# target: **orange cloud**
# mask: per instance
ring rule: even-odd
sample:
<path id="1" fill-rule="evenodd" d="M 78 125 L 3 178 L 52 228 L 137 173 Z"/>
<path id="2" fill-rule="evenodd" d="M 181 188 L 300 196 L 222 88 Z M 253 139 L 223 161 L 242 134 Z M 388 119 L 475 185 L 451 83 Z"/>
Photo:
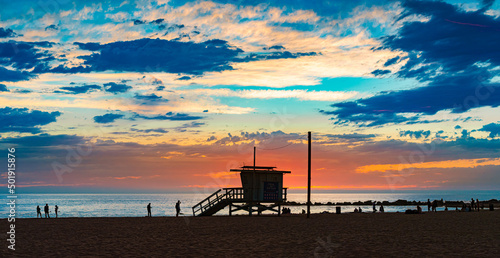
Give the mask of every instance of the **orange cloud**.
<path id="1" fill-rule="evenodd" d="M 418 169 L 439 168 L 443 169 L 454 168 L 473 168 L 481 166 L 500 166 L 500 158 L 495 158 L 491 159 L 487 158 L 483 158 L 479 159 L 469 159 L 451 160 L 443 161 L 425 162 L 419 163 L 385 164 L 377 164 L 358 167 L 355 172 L 359 173 L 384 172 L 389 171 L 399 171 L 407 169 Z"/>
<path id="2" fill-rule="evenodd" d="M 379 185 L 363 185 L 359 186 L 353 185 L 339 185 L 335 186 L 311 186 L 312 189 L 336 190 L 340 189 L 345 190 L 369 189 L 383 189 L 381 190 L 390 189 L 395 189 L 393 188 L 402 189 L 420 188 L 416 185 L 401 185 L 397 186 Z M 290 187 L 287 188 L 291 189 L 307 189 L 307 187 L 305 186 L 294 186 Z"/>
<path id="3" fill-rule="evenodd" d="M 215 173 L 199 174 L 195 174 L 195 176 L 206 176 L 214 178 L 239 178 L 239 174 L 238 173 L 230 172 L 213 172 Z"/>
<path id="4" fill-rule="evenodd" d="M 139 179 L 142 177 L 140 176 L 128 176 L 124 177 L 114 177 L 114 179 L 122 180 L 125 179 Z"/>

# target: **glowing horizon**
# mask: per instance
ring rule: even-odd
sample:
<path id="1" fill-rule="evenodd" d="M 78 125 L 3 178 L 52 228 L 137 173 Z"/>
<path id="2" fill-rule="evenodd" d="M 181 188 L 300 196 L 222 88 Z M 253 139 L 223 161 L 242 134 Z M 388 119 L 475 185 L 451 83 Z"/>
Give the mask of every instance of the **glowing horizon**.
<path id="1" fill-rule="evenodd" d="M 500 27 L 500 2 L 475 1 L 462 4 L 452 1 L 338 1 L 334 4 L 305 1 L 251 1 L 233 5 L 230 0 L 123 2 L 77 1 L 48 6 L 43 3 L 5 2 L 0 16 L 0 146 L 18 148 L 19 188 L 131 189 L 138 190 L 179 191 L 240 186 L 239 177 L 228 170 L 253 162 L 253 147 L 257 145 L 257 165 L 273 165 L 293 173 L 285 176 L 285 188 L 300 190 L 306 186 L 307 160 L 306 134 L 313 131 L 313 190 L 357 190 L 500 189 L 500 91 L 498 35 L 491 32 Z"/>

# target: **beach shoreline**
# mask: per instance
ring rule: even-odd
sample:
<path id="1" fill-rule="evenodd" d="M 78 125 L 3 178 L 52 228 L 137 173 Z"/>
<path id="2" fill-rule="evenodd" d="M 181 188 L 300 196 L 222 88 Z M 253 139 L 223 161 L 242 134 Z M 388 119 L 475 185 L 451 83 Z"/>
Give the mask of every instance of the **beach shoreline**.
<path id="1" fill-rule="evenodd" d="M 232 216 L 196 217 L 102 217 L 39 219 L 34 218 L 16 219 L 16 251 L 7 249 L 7 242 L 0 252 L 1 257 L 18 256 L 38 256 L 61 255 L 84 256 L 146 256 L 191 257 L 206 256 L 229 257 L 237 256 L 282 257 L 383 256 L 438 256 L 467 255 L 489 257 L 500 256 L 498 245 L 500 237 L 500 212 L 442 212 L 418 214 L 391 213 L 331 214 L 312 214 L 309 220 L 303 215 Z M 5 218 L 0 221 L 1 228 L 8 229 L 8 223 Z"/>

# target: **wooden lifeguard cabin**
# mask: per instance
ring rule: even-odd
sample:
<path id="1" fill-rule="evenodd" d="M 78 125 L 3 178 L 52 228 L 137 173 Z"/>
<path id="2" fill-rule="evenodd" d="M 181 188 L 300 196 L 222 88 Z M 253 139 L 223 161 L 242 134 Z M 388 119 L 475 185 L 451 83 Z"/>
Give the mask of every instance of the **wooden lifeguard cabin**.
<path id="1" fill-rule="evenodd" d="M 283 175 L 292 172 L 275 170 L 277 167 L 255 166 L 244 166 L 239 169 L 231 169 L 230 172 L 240 172 L 242 188 L 226 188 L 220 189 L 196 205 L 192 207 L 194 216 L 210 216 L 229 205 L 229 215 L 231 216 L 233 212 L 240 210 L 248 211 L 249 215 L 256 211 L 259 215 L 263 211 L 267 210 L 276 212 L 280 215 L 280 209 L 283 202 L 286 201 L 287 188 L 283 188 Z"/>

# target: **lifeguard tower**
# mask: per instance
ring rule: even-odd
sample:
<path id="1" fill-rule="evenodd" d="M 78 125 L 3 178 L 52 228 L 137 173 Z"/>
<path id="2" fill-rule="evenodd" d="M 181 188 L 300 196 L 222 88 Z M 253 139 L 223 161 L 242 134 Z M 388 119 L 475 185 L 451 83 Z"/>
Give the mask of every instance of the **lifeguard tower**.
<path id="1" fill-rule="evenodd" d="M 286 201 L 287 188 L 283 188 L 283 175 L 292 172 L 275 170 L 277 167 L 255 166 L 244 166 L 239 169 L 231 169 L 230 172 L 240 172 L 242 188 L 226 188 L 220 189 L 196 205 L 192 207 L 194 216 L 209 216 L 214 214 L 225 207 L 229 205 L 229 215 L 231 216 L 233 212 L 240 210 L 248 211 L 250 216 L 254 212 L 260 213 L 267 210 L 277 212 L 280 216 L 280 209 L 283 202 Z"/>

